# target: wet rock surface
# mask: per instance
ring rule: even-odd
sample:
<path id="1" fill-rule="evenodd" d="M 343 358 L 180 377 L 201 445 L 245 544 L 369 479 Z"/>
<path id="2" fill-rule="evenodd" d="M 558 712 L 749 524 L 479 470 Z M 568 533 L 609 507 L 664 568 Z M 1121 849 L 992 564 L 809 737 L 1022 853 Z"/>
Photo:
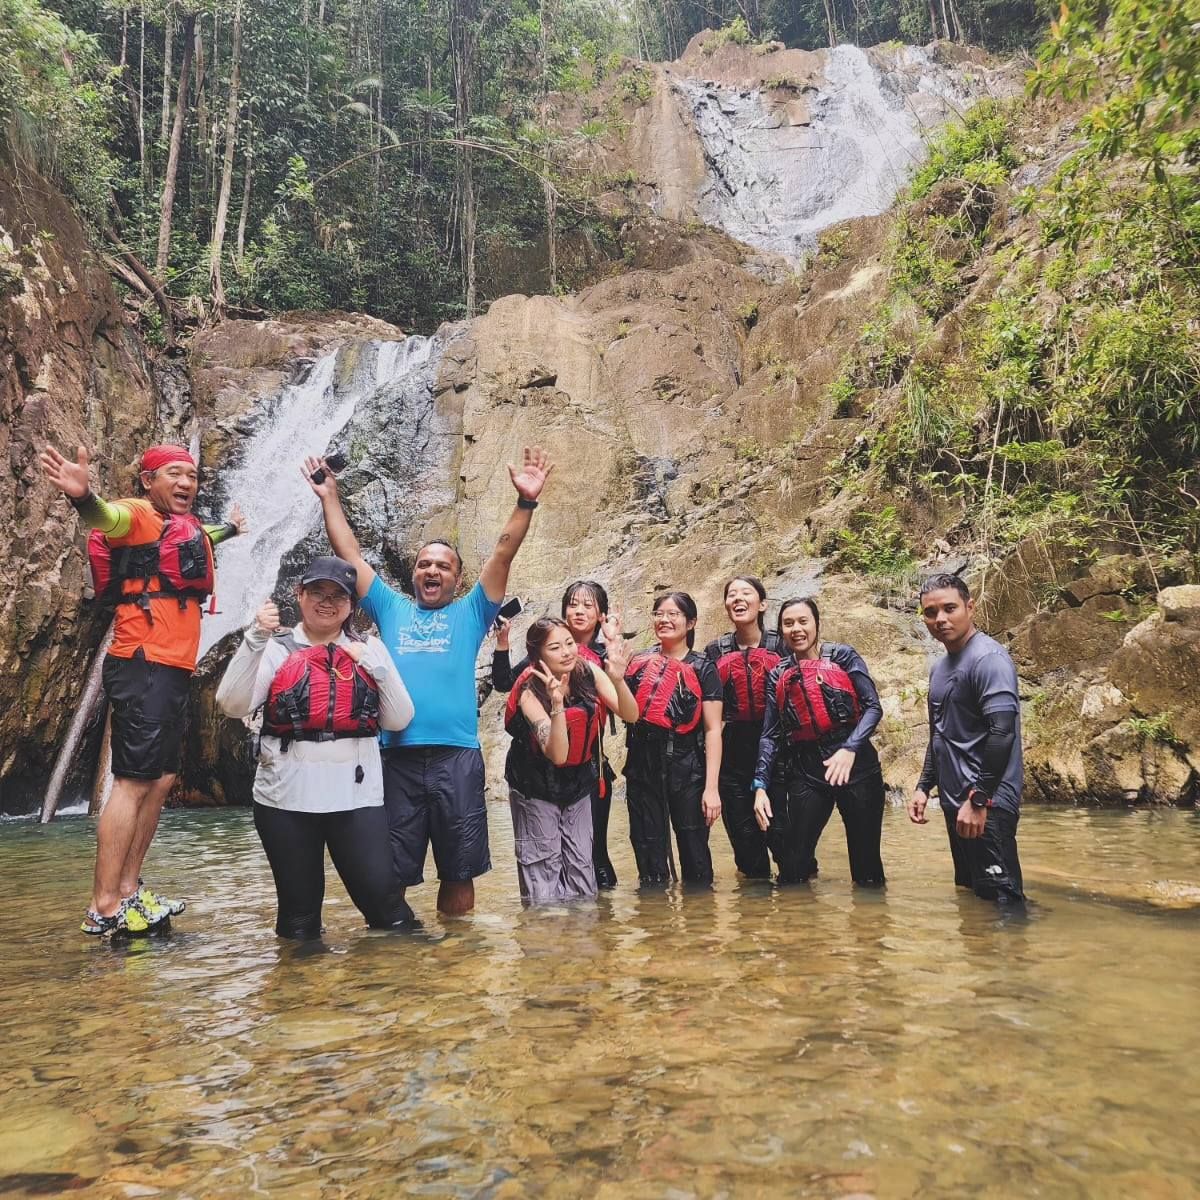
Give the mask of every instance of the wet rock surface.
<path id="1" fill-rule="evenodd" d="M 83 600 L 83 535 L 72 507 L 43 480 L 37 457 L 48 440 L 70 455 L 80 443 L 92 451 L 94 485 L 106 495 L 130 494 L 134 464 L 148 433 L 156 428 L 156 393 L 142 345 L 127 323 L 108 276 L 69 205 L 52 186 L 31 173 L 0 172 L 0 451 L 7 468 L 0 476 L 0 581 L 0 812 L 25 811 L 39 800 L 84 682 L 91 656 L 107 625 L 107 615 Z"/>

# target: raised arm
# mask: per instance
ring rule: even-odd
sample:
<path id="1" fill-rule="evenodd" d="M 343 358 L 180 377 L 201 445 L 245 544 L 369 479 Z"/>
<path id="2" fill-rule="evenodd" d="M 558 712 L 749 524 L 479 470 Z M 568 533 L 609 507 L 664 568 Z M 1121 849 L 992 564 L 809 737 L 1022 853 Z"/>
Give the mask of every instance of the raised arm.
<path id="1" fill-rule="evenodd" d="M 376 572 L 362 556 L 360 545 L 346 517 L 340 501 L 333 473 L 324 460 L 309 456 L 305 459 L 302 471 L 311 488 L 321 501 L 326 532 L 335 554 L 356 567 L 357 577 L 356 591 L 360 599 L 367 595 L 376 577 Z M 317 469 L 324 469 L 324 480 L 318 483 L 312 478 Z"/>
<path id="2" fill-rule="evenodd" d="M 484 564 L 480 574 L 480 582 L 488 599 L 496 603 L 502 601 L 506 591 L 511 564 L 529 529 L 532 514 L 553 465 L 540 446 L 525 447 L 521 469 L 508 465 L 509 475 L 518 494 L 517 505 L 508 519 L 493 551 Z"/>
<path id="3" fill-rule="evenodd" d="M 128 533 L 131 527 L 131 515 L 127 507 L 107 502 L 93 493 L 90 486 L 88 454 L 83 446 L 78 446 L 75 463 L 68 460 L 54 447 L 47 445 L 41 453 L 40 462 L 46 478 L 64 494 L 79 514 L 81 521 L 90 528 L 99 530 L 107 536 L 120 537 Z"/>

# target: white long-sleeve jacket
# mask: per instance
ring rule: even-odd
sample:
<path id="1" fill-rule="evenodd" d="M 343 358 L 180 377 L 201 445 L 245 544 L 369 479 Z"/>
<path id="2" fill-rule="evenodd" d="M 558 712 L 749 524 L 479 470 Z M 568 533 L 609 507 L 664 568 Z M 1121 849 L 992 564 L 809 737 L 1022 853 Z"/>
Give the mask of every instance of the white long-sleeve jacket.
<path id="1" fill-rule="evenodd" d="M 326 813 L 383 805 L 383 782 L 379 746 L 377 738 L 352 738 L 323 742 L 295 740 L 283 752 L 279 737 L 262 735 L 253 793 L 255 803 L 293 811 Z M 252 624 L 225 672 L 215 699 L 226 716 L 246 719 L 265 703 L 273 678 L 288 657 L 288 647 Z M 389 730 L 402 730 L 413 718 L 414 706 L 390 656 L 377 636 L 367 637 L 360 665 L 372 676 L 379 689 L 381 728 Z M 300 624 L 291 631 L 299 646 L 310 645 Z M 344 646 L 349 640 L 342 635 L 337 641 Z"/>

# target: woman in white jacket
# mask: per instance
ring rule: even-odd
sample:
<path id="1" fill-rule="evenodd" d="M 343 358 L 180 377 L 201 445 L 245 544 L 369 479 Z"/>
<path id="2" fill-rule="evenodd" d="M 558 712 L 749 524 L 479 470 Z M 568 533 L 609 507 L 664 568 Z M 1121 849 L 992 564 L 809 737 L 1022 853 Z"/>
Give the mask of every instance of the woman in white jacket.
<path id="1" fill-rule="evenodd" d="M 296 589 L 301 621 L 292 631 L 281 631 L 278 608 L 269 600 L 262 605 L 219 684 L 216 703 L 227 716 L 244 719 L 262 707 L 264 719 L 254 790 L 254 821 L 274 875 L 278 900 L 276 934 L 303 940 L 320 936 L 326 846 L 351 899 L 372 928 L 411 929 L 416 921 L 394 873 L 383 795 L 382 771 L 377 736 L 380 729 L 400 730 L 412 719 L 415 709 L 386 648 L 376 637 L 361 638 L 350 626 L 356 593 L 356 568 L 338 557 L 315 558 Z"/>

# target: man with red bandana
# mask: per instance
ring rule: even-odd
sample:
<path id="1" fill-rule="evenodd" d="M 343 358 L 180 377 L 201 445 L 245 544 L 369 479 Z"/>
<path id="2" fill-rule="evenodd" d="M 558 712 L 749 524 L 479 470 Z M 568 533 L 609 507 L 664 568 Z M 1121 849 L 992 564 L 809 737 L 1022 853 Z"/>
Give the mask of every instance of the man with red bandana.
<path id="1" fill-rule="evenodd" d="M 114 577 L 105 597 L 115 603 L 114 634 L 103 668 L 103 683 L 111 708 L 112 794 L 97 824 L 97 854 L 91 905 L 80 928 L 90 934 L 143 933 L 162 925 L 185 905 L 158 896 L 140 879 L 141 868 L 177 770 L 190 677 L 197 663 L 203 598 L 212 585 L 213 545 L 244 530 L 244 519 L 235 504 L 229 523 L 203 527 L 191 512 L 199 486 L 196 464 L 185 448 L 169 444 L 147 448 L 140 462 L 141 497 L 106 502 L 91 491 L 86 450 L 79 446 L 74 463 L 48 445 L 40 457 L 46 478 L 67 496 L 85 526 L 102 534 L 96 547 L 111 561 Z"/>

